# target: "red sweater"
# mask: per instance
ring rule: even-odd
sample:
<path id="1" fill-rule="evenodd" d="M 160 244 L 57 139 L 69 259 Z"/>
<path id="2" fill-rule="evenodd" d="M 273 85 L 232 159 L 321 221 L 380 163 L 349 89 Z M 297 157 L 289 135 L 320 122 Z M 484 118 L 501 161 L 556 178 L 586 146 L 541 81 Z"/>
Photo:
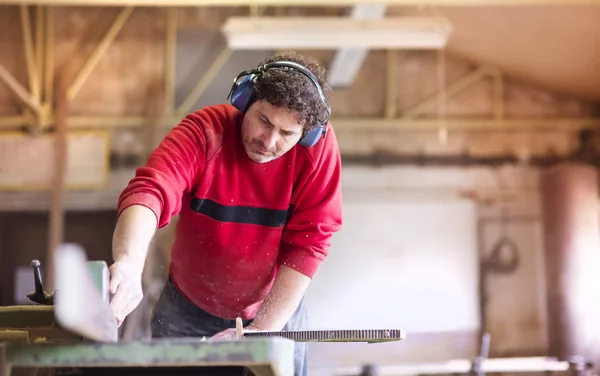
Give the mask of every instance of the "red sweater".
<path id="1" fill-rule="evenodd" d="M 240 136 L 241 114 L 231 105 L 218 105 L 205 108 L 187 116 L 171 131 L 151 155 L 146 165 L 136 170 L 135 176 L 121 194 L 118 204 L 119 215 L 127 206 L 138 204 L 149 208 L 156 214 L 159 229 L 166 226 L 175 215 L 179 215 L 171 257 L 170 273 L 174 283 L 187 298 L 204 310 L 222 318 L 233 319 L 238 316 L 244 319 L 253 319 L 271 287 L 280 265 L 286 265 L 312 278 L 328 253 L 332 234 L 341 228 L 341 162 L 335 134 L 331 125 L 325 139 L 309 149 L 298 145 L 276 160 L 263 164 L 256 163 L 246 155 Z"/>

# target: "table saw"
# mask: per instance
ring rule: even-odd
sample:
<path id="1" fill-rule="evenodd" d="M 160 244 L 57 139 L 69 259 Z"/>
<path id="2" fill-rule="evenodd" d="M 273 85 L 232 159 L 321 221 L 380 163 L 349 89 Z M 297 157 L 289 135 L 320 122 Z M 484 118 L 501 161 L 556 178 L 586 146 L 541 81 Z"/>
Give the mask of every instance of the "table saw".
<path id="1" fill-rule="evenodd" d="M 35 305 L 0 307 L 0 376 L 10 376 L 15 370 L 28 369 L 42 369 L 54 374 L 85 375 L 107 374 L 116 375 L 188 375 L 220 375 L 293 376 L 294 341 L 357 342 L 377 342 L 398 341 L 404 339 L 404 331 L 397 329 L 350 330 L 317 330 L 278 332 L 244 332 L 239 319 L 237 327 L 238 339 L 229 341 L 215 341 L 198 338 L 155 339 L 144 341 L 125 341 L 119 339 L 116 320 L 110 311 L 108 286 L 109 280 L 108 266 L 105 262 L 87 261 L 84 250 L 73 244 L 63 244 L 55 251 L 55 292 L 47 293 L 43 288 L 39 262 L 34 260 L 32 264 L 35 289 L 28 297 Z"/>

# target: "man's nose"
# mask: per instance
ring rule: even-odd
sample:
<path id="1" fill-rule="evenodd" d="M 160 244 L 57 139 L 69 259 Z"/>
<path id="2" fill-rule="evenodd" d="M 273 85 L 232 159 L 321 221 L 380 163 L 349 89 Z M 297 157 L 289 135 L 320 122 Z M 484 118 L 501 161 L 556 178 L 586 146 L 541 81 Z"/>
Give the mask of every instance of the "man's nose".
<path id="1" fill-rule="evenodd" d="M 278 132 L 271 130 L 265 134 L 264 143 L 265 143 L 265 147 L 269 149 L 269 150 L 275 147 L 278 137 Z"/>

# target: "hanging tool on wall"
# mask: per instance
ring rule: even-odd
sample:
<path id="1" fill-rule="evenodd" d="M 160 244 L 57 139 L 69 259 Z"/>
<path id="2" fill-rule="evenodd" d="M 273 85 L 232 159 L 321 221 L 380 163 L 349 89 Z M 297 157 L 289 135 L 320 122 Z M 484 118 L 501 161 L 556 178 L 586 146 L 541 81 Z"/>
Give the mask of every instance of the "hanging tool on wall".
<path id="1" fill-rule="evenodd" d="M 512 273 L 518 268 L 520 261 L 519 249 L 515 241 L 511 239 L 508 233 L 510 222 L 510 218 L 509 209 L 506 204 L 501 202 L 500 204 L 502 212 L 501 217 L 501 233 L 499 238 L 494 244 L 491 249 L 490 255 L 482 261 L 482 266 L 484 270 L 499 273 Z M 505 182 L 498 172 L 497 176 L 502 190 L 508 190 Z"/>

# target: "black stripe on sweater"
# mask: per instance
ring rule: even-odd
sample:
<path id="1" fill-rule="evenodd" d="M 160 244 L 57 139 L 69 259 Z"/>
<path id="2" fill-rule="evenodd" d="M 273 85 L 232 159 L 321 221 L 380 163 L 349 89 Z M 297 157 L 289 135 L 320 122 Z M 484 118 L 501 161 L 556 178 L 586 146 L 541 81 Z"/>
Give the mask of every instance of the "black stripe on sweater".
<path id="1" fill-rule="evenodd" d="M 215 220 L 222 222 L 228 222 L 259 225 L 269 227 L 280 227 L 286 224 L 289 220 L 292 210 L 292 205 L 286 210 L 281 210 L 261 208 L 248 206 L 226 206 L 205 198 L 203 199 L 193 198 L 190 205 L 191 209 L 196 212 L 206 215 Z"/>

